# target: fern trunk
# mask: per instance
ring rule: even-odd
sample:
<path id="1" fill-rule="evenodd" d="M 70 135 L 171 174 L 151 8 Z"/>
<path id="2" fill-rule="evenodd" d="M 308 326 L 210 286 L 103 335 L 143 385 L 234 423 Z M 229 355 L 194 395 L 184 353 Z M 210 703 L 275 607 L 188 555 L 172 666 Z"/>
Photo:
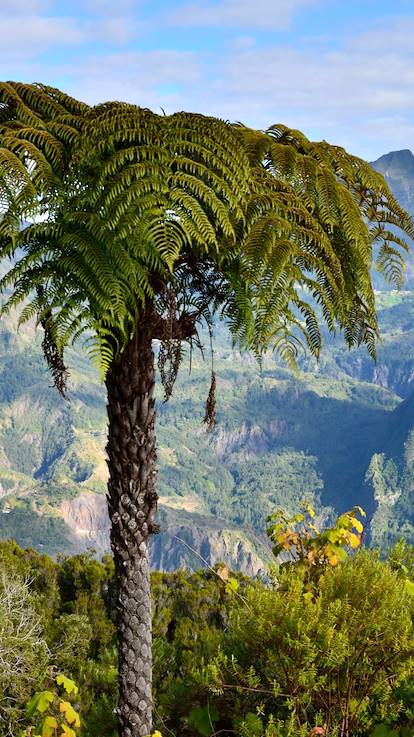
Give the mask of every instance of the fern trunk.
<path id="1" fill-rule="evenodd" d="M 144 315 L 139 323 L 136 335 L 123 352 L 113 363 L 106 379 L 108 402 L 109 429 L 107 451 L 110 478 L 108 484 L 108 503 L 111 522 L 111 544 L 114 556 L 118 589 L 119 692 L 118 718 L 120 737 L 142 737 L 151 733 L 152 723 L 151 599 L 150 592 L 149 535 L 154 529 L 153 522 L 156 510 L 156 457 L 154 392 L 155 376 L 151 320 Z"/>

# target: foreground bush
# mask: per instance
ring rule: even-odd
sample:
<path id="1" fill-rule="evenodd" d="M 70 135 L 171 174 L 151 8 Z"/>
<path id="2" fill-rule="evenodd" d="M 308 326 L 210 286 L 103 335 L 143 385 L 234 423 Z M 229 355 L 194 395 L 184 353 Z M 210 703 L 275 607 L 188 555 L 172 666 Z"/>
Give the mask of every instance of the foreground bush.
<path id="1" fill-rule="evenodd" d="M 299 735 L 319 726 L 322 734 L 349 737 L 369 734 L 377 723 L 397 721 L 403 708 L 398 696 L 398 689 L 413 673 L 414 643 L 413 615 L 414 601 L 403 580 L 373 553 L 362 552 L 353 558 L 321 575 L 316 594 L 309 597 L 303 571 L 291 569 L 282 572 L 278 589 L 253 589 L 246 592 L 246 604 L 234 610 L 217 656 L 200 672 L 194 671 L 195 682 L 209 687 L 211 693 L 206 702 L 216 715 L 215 730 L 236 730 L 237 734 L 262 735 L 271 716 L 288 724 L 293 718 Z"/>
<path id="2" fill-rule="evenodd" d="M 314 544 L 308 539 L 305 557 L 296 564 L 283 564 L 272 587 L 237 576 L 238 587 L 228 585 L 228 570 L 152 574 L 155 665 L 155 728 L 165 737 L 210 737 L 218 733 L 223 737 L 411 737 L 414 733 L 414 600 L 413 591 L 414 553 L 405 546 L 396 547 L 387 564 L 374 553 L 365 550 L 334 565 L 314 552 Z M 11 544 L 0 542 L 0 567 L 6 573 L 8 597 L 0 599 L 0 642 L 14 643 L 2 656 L 9 670 L 0 669 L 0 706 L 3 716 L 0 735 L 20 735 L 16 725 L 28 722 L 23 706 L 31 694 L 45 688 L 45 670 L 63 671 L 77 682 L 82 737 L 116 737 L 117 659 L 113 621 L 114 594 L 111 562 L 100 563 L 83 554 L 57 563 L 32 551 L 23 551 Z M 12 652 L 19 652 L 20 674 L 13 680 Z M 16 635 L 23 622 L 30 625 L 23 645 Z M 320 539 L 321 549 L 326 550 L 324 537 Z M 24 594 L 11 595 L 14 587 Z"/>
<path id="3" fill-rule="evenodd" d="M 7 576 L 3 573 L 0 579 L 0 735 L 16 735 L 24 716 L 25 704 L 34 689 L 43 682 L 49 660 L 49 654 L 39 617 L 35 609 L 34 598 L 30 592 L 28 583 Z"/>

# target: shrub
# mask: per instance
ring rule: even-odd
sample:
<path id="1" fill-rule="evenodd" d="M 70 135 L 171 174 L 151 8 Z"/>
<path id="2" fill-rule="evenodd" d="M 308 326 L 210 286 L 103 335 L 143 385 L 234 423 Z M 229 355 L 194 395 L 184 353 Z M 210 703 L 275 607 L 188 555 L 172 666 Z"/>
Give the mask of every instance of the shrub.
<path id="1" fill-rule="evenodd" d="M 246 592 L 246 605 L 234 610 L 219 653 L 195 678 L 211 688 L 210 702 L 221 714 L 215 729 L 236 729 L 237 734 L 246 735 L 246 714 L 262 715 L 250 735 L 263 736 L 270 716 L 287 724 L 293 716 L 298 735 L 317 726 L 324 730 L 322 734 L 346 737 L 367 734 L 376 723 L 397 719 L 401 706 L 396 696 L 396 689 L 413 672 L 414 642 L 413 622 L 414 600 L 403 580 L 373 553 L 364 551 L 339 566 L 327 570 L 319 577 L 318 588 L 312 597 L 307 596 L 305 571 L 291 567 L 281 572 L 278 588 L 256 588 Z M 283 734 L 278 726 L 274 735 Z"/>
<path id="2" fill-rule="evenodd" d="M 0 735 L 15 735 L 24 713 L 23 708 L 29 696 L 36 687 L 43 682 L 49 661 L 49 651 L 44 638 L 39 616 L 35 609 L 33 597 L 30 592 L 28 583 L 15 578 L 8 578 L 4 573 L 0 581 Z"/>

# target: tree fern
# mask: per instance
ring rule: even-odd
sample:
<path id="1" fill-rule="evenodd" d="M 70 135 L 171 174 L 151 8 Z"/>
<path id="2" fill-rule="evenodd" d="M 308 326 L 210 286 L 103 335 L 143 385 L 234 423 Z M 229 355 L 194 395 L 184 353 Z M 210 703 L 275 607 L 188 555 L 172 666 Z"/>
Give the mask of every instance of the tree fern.
<path id="1" fill-rule="evenodd" d="M 414 237 L 413 222 L 395 200 L 381 175 L 340 147 L 309 141 L 302 133 L 278 124 L 263 132 L 185 111 L 166 117 L 127 103 L 111 102 L 91 107 L 45 84 L 0 83 L 0 254 L 11 263 L 0 283 L 4 297 L 2 313 L 21 307 L 20 322 L 33 318 L 44 328 L 44 352 L 58 389 L 64 394 L 67 375 L 64 363 L 65 346 L 83 338 L 105 381 L 108 395 L 108 504 L 118 584 L 120 702 L 118 714 L 123 737 L 143 737 L 151 732 L 151 677 L 150 612 L 147 539 L 156 530 L 156 466 L 153 339 L 160 340 L 159 367 L 167 398 L 171 392 L 181 359 L 182 344 L 199 345 L 198 325 L 218 315 L 229 324 L 235 343 L 261 357 L 266 349 L 277 351 L 292 366 L 304 347 L 317 357 L 322 347 L 321 321 L 332 331 L 342 330 L 349 346 L 363 344 L 374 354 L 377 328 L 371 272 L 375 264 L 386 278 L 401 284 L 407 236 Z M 208 428 L 214 423 L 216 377 L 213 371 L 205 418 Z"/>

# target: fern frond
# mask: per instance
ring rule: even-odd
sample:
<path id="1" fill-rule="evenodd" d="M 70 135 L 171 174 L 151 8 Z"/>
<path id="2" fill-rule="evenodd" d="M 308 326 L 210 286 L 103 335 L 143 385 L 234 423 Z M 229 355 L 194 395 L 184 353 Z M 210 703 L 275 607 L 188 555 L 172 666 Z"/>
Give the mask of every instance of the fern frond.
<path id="1" fill-rule="evenodd" d="M 48 85 L 8 82 L 0 84 L 0 254 L 17 258 L 0 281 L 0 291 L 7 292 L 1 309 L 3 314 L 22 304 L 20 321 L 49 319 L 58 352 L 84 335 L 103 376 L 136 331 L 141 311 L 152 305 L 162 320 L 162 296 L 168 287 L 174 290 L 177 316 L 186 317 L 192 327 L 186 339 L 194 340 L 195 323 L 217 313 L 228 322 L 235 342 L 260 357 L 265 349 L 277 350 L 293 365 L 303 345 L 317 357 L 321 349 L 321 319 L 331 331 L 342 330 L 349 346 L 365 344 L 374 355 L 377 329 L 371 271 L 374 261 L 384 276 L 400 286 L 408 237 L 414 237 L 414 223 L 394 198 L 383 178 L 366 163 L 337 146 L 308 140 L 301 132 L 278 123 L 263 131 L 184 111 L 167 117 L 128 103 L 111 102 L 91 107 Z M 40 213 L 44 222 L 21 229 L 22 222 Z"/>

